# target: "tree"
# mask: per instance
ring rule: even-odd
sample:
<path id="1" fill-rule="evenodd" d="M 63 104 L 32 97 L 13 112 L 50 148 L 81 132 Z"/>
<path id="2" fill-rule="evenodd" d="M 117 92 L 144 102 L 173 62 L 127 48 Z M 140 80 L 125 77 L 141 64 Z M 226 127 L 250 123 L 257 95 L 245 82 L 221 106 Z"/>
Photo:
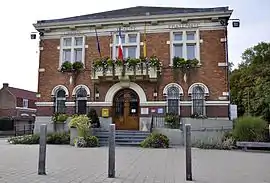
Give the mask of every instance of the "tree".
<path id="1" fill-rule="evenodd" d="M 246 114 L 257 116 L 261 116 L 270 123 L 270 43 L 261 42 L 257 45 L 253 47 L 247 49 L 242 55 L 242 61 L 238 69 L 233 70 L 230 75 L 231 101 L 238 106 L 238 115 L 240 116 Z"/>

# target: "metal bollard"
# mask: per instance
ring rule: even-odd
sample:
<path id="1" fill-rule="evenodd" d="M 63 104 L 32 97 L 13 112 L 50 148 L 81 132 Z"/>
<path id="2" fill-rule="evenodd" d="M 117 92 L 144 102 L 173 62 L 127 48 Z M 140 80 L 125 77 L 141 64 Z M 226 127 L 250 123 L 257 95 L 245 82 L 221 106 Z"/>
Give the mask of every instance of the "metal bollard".
<path id="1" fill-rule="evenodd" d="M 115 178 L 115 124 L 110 124 L 109 139 L 109 145 L 108 150 L 109 148 L 108 154 L 109 152 L 108 157 L 108 178 Z"/>
<path id="2" fill-rule="evenodd" d="M 189 124 L 185 124 L 185 132 L 186 136 L 185 140 L 186 140 L 185 146 L 186 154 L 186 180 L 188 181 L 192 181 L 192 165 L 191 148 L 191 125 Z"/>
<path id="3" fill-rule="evenodd" d="M 46 163 L 46 147 L 47 131 L 47 126 L 46 124 L 42 124 L 40 127 L 40 136 L 39 145 L 40 143 L 39 149 L 39 153 L 38 170 L 38 175 L 46 175 L 46 171 L 45 167 Z"/>

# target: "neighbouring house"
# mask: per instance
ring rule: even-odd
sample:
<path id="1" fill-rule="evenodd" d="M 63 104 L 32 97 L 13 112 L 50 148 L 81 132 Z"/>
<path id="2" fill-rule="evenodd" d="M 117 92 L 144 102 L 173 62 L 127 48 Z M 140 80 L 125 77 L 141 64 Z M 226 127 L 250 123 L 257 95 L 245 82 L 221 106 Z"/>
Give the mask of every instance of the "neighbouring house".
<path id="1" fill-rule="evenodd" d="M 226 7 L 201 8 L 153 7 L 140 6 L 72 17 L 38 21 L 33 25 L 39 33 L 40 51 L 38 85 L 38 94 L 36 123 L 37 129 L 41 123 L 51 123 L 52 117 L 55 113 L 78 114 L 86 114 L 91 108 L 95 108 L 100 117 L 101 127 L 107 129 L 110 123 L 115 123 L 117 129 L 128 130 L 144 130 L 145 125 L 149 128 L 152 115 L 164 115 L 168 113 L 178 115 L 184 118 L 189 119 L 201 116 L 217 120 L 210 124 L 218 125 L 220 119 L 222 124 L 231 124 L 229 118 L 229 108 L 230 104 L 229 95 L 227 47 L 227 24 L 233 11 Z"/>
<path id="2" fill-rule="evenodd" d="M 22 89 L 11 87 L 10 87 L 8 83 L 3 83 L 3 86 L 1 90 L 0 88 L 0 126 L 4 129 L 0 129 L 0 131 L 14 131 L 14 127 L 16 126 L 18 131 L 19 130 L 18 128 L 28 130 L 35 121 L 36 111 L 36 104 L 35 106 L 36 98 L 36 92 L 34 92 Z"/>

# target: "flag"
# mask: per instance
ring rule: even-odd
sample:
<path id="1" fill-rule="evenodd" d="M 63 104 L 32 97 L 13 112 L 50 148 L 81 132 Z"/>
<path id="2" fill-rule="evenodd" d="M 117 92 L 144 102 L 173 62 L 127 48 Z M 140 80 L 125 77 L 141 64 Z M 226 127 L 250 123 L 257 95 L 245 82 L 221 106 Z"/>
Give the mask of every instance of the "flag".
<path id="1" fill-rule="evenodd" d="M 145 22 L 144 31 L 144 38 L 143 51 L 144 56 L 145 58 L 147 53 L 145 52 L 147 51 L 146 48 L 146 24 Z"/>
<path id="2" fill-rule="evenodd" d="M 123 50 L 121 36 L 122 38 L 121 32 L 121 28 L 119 28 L 119 32 L 118 39 L 119 37 L 118 50 L 118 58 L 119 60 L 123 60 Z"/>
<path id="3" fill-rule="evenodd" d="M 97 31 L 95 27 L 96 38 L 97 46 L 97 47 L 99 54 L 100 58 L 101 57 L 101 53 L 99 41 Z"/>

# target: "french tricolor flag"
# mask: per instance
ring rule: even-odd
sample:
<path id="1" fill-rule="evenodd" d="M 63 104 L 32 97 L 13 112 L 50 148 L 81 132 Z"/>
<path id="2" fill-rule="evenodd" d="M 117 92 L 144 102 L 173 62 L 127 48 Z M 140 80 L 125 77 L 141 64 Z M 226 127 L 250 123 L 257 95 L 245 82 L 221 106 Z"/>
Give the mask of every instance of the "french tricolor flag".
<path id="1" fill-rule="evenodd" d="M 118 34 L 119 38 L 118 41 L 119 39 L 118 48 L 118 58 L 119 60 L 123 60 L 123 50 L 121 36 L 122 38 L 121 32 L 121 28 L 119 28 L 119 36 Z"/>

